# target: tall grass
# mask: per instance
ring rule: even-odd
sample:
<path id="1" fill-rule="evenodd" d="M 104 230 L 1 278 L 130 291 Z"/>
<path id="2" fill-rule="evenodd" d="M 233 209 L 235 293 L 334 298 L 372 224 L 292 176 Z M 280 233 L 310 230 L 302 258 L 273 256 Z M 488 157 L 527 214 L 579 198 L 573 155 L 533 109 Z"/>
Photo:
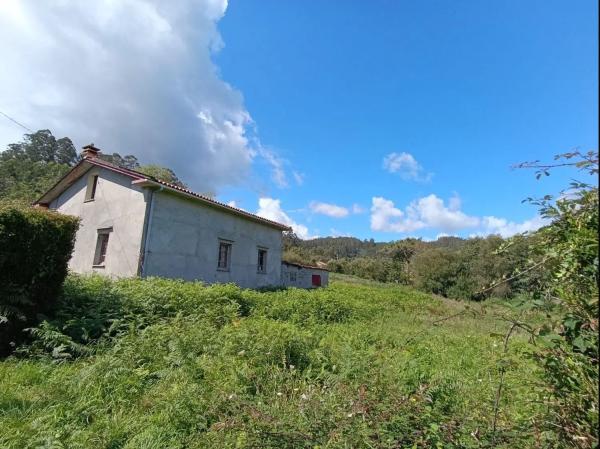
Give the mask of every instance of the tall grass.
<path id="1" fill-rule="evenodd" d="M 438 447 L 442 448 L 537 447 L 547 437 L 535 431 L 535 419 L 539 411 L 534 397 L 538 373 L 526 356 L 530 343 L 518 332 L 510 341 L 508 353 L 503 353 L 502 340 L 508 324 L 497 317 L 511 313 L 501 301 L 472 306 L 419 293 L 406 288 L 336 277 L 329 288 L 311 291 L 291 289 L 271 292 L 244 291 L 232 285 L 213 286 L 160 279 L 110 281 L 104 278 L 71 276 L 66 282 L 58 315 L 32 332 L 32 340 L 13 357 L 0 362 L 0 447 L 13 448 L 363 448 Z M 502 366 L 506 369 L 495 434 L 491 434 L 495 399 Z"/>

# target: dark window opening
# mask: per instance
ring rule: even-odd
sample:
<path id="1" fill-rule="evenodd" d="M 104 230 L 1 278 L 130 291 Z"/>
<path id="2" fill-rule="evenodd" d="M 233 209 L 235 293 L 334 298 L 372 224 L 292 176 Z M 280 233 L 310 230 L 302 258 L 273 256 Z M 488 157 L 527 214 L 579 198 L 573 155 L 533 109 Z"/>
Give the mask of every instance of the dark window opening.
<path id="1" fill-rule="evenodd" d="M 231 251 L 232 245 L 231 243 L 223 242 L 219 242 L 218 265 L 218 270 L 229 270 L 230 268 Z"/>
<path id="2" fill-rule="evenodd" d="M 258 255 L 257 270 L 259 273 L 265 273 L 266 271 L 267 265 L 267 250 L 263 249 L 259 249 L 258 251 Z"/>
<path id="3" fill-rule="evenodd" d="M 89 178 L 88 179 L 88 183 L 86 193 L 85 201 L 91 201 L 95 199 L 95 196 L 97 187 L 98 179 L 98 175 L 94 175 Z"/>
<path id="4" fill-rule="evenodd" d="M 110 233 L 113 229 L 104 229 L 102 230 L 98 230 L 98 234 L 96 247 L 93 264 L 95 266 L 104 266 L 105 261 L 106 257 Z"/>

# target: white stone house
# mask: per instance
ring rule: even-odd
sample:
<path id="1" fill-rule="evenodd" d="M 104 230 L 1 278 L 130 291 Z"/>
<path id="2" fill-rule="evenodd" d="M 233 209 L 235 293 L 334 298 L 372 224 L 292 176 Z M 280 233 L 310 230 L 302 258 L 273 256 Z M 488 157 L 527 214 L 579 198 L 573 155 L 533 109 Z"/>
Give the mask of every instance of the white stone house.
<path id="1" fill-rule="evenodd" d="M 49 208 L 81 219 L 69 268 L 76 273 L 100 273 L 113 277 L 156 276 L 217 283 L 233 282 L 243 287 L 254 288 L 283 285 L 282 264 L 282 231 L 290 230 L 288 226 L 264 218 L 144 174 L 108 163 L 98 157 L 99 150 L 90 145 L 84 148 L 81 161 L 36 202 L 36 206 Z"/>

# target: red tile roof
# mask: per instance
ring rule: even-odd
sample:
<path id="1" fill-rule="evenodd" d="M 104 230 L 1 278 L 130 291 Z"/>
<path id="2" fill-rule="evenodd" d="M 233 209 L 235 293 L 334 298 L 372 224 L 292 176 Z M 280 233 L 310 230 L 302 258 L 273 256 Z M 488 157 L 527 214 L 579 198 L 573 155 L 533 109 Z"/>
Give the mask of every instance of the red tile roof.
<path id="1" fill-rule="evenodd" d="M 34 204 L 44 204 L 40 201 L 60 184 L 71 173 L 85 162 L 117 172 L 133 178 L 137 181 L 151 181 L 166 187 L 174 191 L 182 193 L 189 197 L 192 197 L 208 204 L 227 211 L 236 215 L 251 219 L 277 228 L 283 230 L 292 230 L 289 226 L 279 223 L 226 204 L 206 196 L 143 173 L 138 171 L 119 166 L 106 161 L 98 157 L 88 157 L 83 159 L 75 166 Z"/>

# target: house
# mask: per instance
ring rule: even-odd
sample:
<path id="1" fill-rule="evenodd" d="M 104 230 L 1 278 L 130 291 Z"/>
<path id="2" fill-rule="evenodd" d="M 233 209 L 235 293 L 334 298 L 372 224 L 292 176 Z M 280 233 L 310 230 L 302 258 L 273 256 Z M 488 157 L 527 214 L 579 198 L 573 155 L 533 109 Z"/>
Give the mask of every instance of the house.
<path id="1" fill-rule="evenodd" d="M 287 287 L 310 288 L 316 288 L 328 285 L 328 279 L 329 271 L 325 268 L 321 266 L 314 266 L 283 261 L 282 263 L 281 280 L 281 285 Z"/>
<path id="2" fill-rule="evenodd" d="M 112 277 L 155 276 L 218 283 L 232 282 L 244 287 L 282 286 L 282 232 L 289 230 L 288 226 L 275 222 L 133 170 L 123 168 L 107 162 L 99 157 L 100 150 L 92 145 L 84 146 L 81 161 L 36 202 L 37 206 L 80 217 L 81 221 L 69 267 L 73 271 L 79 273 L 101 273 Z"/>

